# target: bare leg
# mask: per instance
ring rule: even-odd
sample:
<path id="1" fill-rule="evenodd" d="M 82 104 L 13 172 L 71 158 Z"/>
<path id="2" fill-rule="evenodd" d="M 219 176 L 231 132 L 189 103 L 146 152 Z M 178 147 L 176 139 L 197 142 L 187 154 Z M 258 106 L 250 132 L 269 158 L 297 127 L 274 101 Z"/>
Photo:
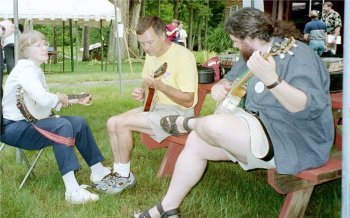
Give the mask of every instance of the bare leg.
<path id="1" fill-rule="evenodd" d="M 177 161 L 171 182 L 167 192 L 162 202 L 163 207 L 165 211 L 176 208 L 178 208 L 183 200 L 189 192 L 200 180 L 205 170 L 208 160 L 218 161 L 221 160 L 228 160 L 228 157 L 222 148 L 231 151 L 233 155 L 238 155 L 241 160 L 246 160 L 246 156 L 250 142 L 249 131 L 244 121 L 237 117 L 226 115 L 215 115 L 193 120 L 194 124 L 195 130 L 190 133 L 185 146 Z M 148 211 L 152 217 L 159 217 L 159 213 L 155 207 Z M 204 140 L 206 140 L 211 141 L 209 143 Z M 211 124 L 215 122 L 215 126 Z M 197 135 L 197 128 L 199 133 Z"/>
<path id="2" fill-rule="evenodd" d="M 236 116 L 221 114 L 215 115 L 208 116 L 201 118 L 189 119 L 188 124 L 189 128 L 196 132 L 200 138 L 209 144 L 216 147 L 220 147 L 224 148 L 229 151 L 237 157 L 241 162 L 246 162 L 246 155 L 248 147 L 243 147 L 250 143 L 250 139 L 249 130 L 245 121 L 241 118 Z M 177 126 L 180 132 L 184 131 L 183 130 L 183 123 L 184 117 L 179 117 L 176 121 Z M 235 135 L 234 141 L 228 141 L 226 135 L 229 134 Z M 215 125 L 211 124 L 215 123 Z"/>
<path id="3" fill-rule="evenodd" d="M 120 115 L 114 116 L 108 119 L 107 123 L 107 127 L 109 136 L 110 144 L 112 150 L 113 158 L 115 163 L 128 163 L 130 160 L 131 154 L 133 147 L 133 142 L 132 133 L 133 131 L 140 132 L 147 134 L 153 134 L 153 130 L 151 128 L 148 124 L 146 117 L 145 119 L 146 112 L 127 112 Z"/>

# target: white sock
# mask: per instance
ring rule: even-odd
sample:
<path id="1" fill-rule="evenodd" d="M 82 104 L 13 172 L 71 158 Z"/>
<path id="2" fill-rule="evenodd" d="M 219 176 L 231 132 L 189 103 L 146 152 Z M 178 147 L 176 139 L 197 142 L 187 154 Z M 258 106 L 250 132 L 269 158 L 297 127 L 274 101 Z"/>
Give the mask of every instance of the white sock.
<path id="1" fill-rule="evenodd" d="M 120 175 L 124 177 L 129 177 L 130 171 L 130 160 L 129 162 L 125 164 L 118 162 L 120 163 L 114 163 L 114 168 L 113 172 L 117 172 Z"/>
<path id="2" fill-rule="evenodd" d="M 92 174 L 104 177 L 105 176 L 110 173 L 110 168 L 105 167 L 100 163 L 102 162 L 99 162 L 91 166 L 90 167 L 90 168 L 92 172 Z"/>
<path id="3" fill-rule="evenodd" d="M 62 176 L 65 186 L 67 192 L 70 192 L 75 190 L 79 188 L 79 185 L 74 174 L 74 171 L 71 171 Z"/>

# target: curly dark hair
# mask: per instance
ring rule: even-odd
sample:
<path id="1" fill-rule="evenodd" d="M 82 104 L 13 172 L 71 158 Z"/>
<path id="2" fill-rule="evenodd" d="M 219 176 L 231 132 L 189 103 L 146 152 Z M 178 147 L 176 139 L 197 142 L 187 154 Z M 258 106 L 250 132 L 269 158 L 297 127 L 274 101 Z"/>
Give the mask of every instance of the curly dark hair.
<path id="1" fill-rule="evenodd" d="M 269 16 L 265 14 L 261 11 L 257 9 L 253 8 L 243 8 L 232 15 L 228 20 L 225 25 L 225 30 L 230 34 L 240 39 L 244 39 L 248 36 L 253 39 L 257 38 L 266 41 L 270 41 L 271 37 L 292 37 L 300 39 L 302 36 L 301 32 L 297 29 L 294 23 L 276 20 L 274 20 Z"/>

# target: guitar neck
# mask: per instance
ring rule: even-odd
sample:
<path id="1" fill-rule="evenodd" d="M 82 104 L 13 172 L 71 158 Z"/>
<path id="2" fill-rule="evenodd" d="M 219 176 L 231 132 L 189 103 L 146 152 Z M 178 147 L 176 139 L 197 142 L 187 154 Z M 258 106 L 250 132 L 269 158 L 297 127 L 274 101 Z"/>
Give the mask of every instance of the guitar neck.
<path id="1" fill-rule="evenodd" d="M 87 98 L 86 97 L 90 95 L 86 93 L 84 94 L 72 94 L 68 95 L 68 99 L 70 100 L 75 99 Z"/>
<path id="2" fill-rule="evenodd" d="M 245 91 L 242 90 L 243 85 L 247 82 L 247 81 L 253 74 L 252 72 L 247 70 L 249 72 L 243 73 L 243 74 L 242 78 L 238 79 L 239 80 L 234 80 L 231 86 L 232 86 L 231 90 L 230 91 L 231 95 L 240 96 L 238 97 L 243 97 L 245 95 Z M 268 57 L 272 55 L 271 53 L 266 53 L 263 57 L 266 61 Z"/>

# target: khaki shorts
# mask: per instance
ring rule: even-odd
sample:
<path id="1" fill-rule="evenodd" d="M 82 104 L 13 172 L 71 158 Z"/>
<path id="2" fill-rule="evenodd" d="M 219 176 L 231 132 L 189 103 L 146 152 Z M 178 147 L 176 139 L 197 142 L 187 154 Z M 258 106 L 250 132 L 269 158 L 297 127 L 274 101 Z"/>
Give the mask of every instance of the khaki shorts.
<path id="1" fill-rule="evenodd" d="M 167 137 L 171 135 L 169 134 L 162 129 L 160 125 L 160 121 L 162 117 L 170 115 L 179 115 L 187 117 L 191 117 L 194 116 L 194 108 L 187 109 L 185 110 L 177 106 L 173 105 L 156 105 L 153 110 L 152 112 L 147 113 L 146 118 L 148 121 L 155 135 L 149 135 L 158 142 L 164 141 L 163 140 Z M 142 111 L 142 108 L 136 108 L 135 111 Z"/>
<path id="2" fill-rule="evenodd" d="M 241 167 L 245 170 L 247 170 L 259 168 L 263 168 L 267 169 L 271 168 L 275 168 L 275 163 L 274 158 L 268 161 L 264 161 L 256 157 L 254 154 L 257 154 L 262 151 L 267 149 L 269 146 L 269 142 L 264 130 L 258 119 L 256 117 L 240 108 L 236 108 L 233 116 L 237 116 L 243 119 L 246 123 L 249 129 L 250 133 L 250 148 L 247 155 L 247 163 L 244 163 L 235 158 L 235 156 L 230 153 L 226 150 L 225 151 L 230 159 L 234 162 L 238 162 Z"/>

